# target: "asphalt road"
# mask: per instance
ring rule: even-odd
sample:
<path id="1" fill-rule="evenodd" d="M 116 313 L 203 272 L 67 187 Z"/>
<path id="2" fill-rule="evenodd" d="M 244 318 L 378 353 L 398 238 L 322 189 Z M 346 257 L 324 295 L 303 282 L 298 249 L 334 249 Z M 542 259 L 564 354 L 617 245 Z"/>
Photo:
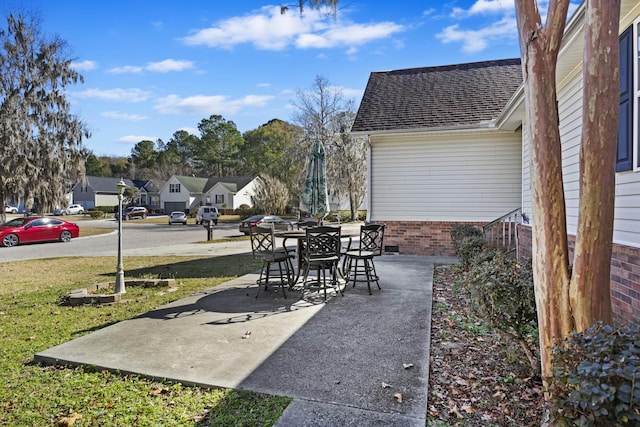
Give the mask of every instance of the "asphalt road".
<path id="1" fill-rule="evenodd" d="M 81 237 L 73 239 L 68 243 L 54 242 L 19 245 L 15 247 L 0 247 L 0 262 L 14 261 L 31 259 L 72 256 L 117 256 L 117 221 L 113 219 L 81 221 L 81 226 L 102 227 L 112 229 L 112 233 L 97 236 Z M 181 245 L 207 241 L 207 230 L 201 225 L 190 224 L 186 225 L 150 224 L 132 220 L 123 222 L 123 255 L 133 254 L 138 255 L 145 254 L 145 248 L 152 255 L 158 248 L 163 248 L 169 245 Z M 220 223 L 214 227 L 213 235 L 214 239 L 242 235 L 238 230 L 238 224 L 226 224 Z"/>

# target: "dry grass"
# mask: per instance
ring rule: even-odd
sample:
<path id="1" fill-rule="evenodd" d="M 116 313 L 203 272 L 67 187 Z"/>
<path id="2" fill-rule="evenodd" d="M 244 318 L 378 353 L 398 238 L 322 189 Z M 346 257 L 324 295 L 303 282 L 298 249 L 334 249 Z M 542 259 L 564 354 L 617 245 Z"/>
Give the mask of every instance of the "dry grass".
<path id="1" fill-rule="evenodd" d="M 106 282 L 115 280 L 115 273 L 118 259 L 114 257 L 74 257 L 56 258 L 0 263 L 0 296 L 62 288 L 69 291 L 95 283 Z M 175 269 L 190 265 L 190 270 L 194 269 L 192 281 L 202 281 L 205 287 L 206 277 L 199 277 L 198 270 L 203 262 L 211 262 L 208 258 L 203 261 L 203 257 L 124 257 L 123 263 L 126 277 L 163 276 L 170 277 Z"/>

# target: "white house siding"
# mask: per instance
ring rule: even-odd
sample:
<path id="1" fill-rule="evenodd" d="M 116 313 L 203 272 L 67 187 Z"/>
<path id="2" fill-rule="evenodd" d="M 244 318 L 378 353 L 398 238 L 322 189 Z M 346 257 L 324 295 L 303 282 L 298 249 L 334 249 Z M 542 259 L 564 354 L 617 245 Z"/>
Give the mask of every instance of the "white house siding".
<path id="1" fill-rule="evenodd" d="M 521 132 L 485 132 L 472 134 L 468 133 L 410 136 L 370 135 L 371 149 L 371 169 L 376 172 L 371 173 L 369 215 L 372 220 L 399 221 L 456 222 L 488 222 L 520 206 L 522 178 L 521 171 Z"/>
<path id="2" fill-rule="evenodd" d="M 256 192 L 256 187 L 257 179 L 254 179 L 248 184 L 244 187 L 238 190 L 232 198 L 229 204 L 229 208 L 233 209 L 237 209 L 244 204 L 253 207 L 253 202 L 252 198 Z"/>
<path id="3" fill-rule="evenodd" d="M 96 194 L 95 197 L 95 206 L 116 206 L 118 203 L 118 197 L 117 195 L 107 194 Z"/>
<path id="4" fill-rule="evenodd" d="M 175 176 L 170 178 L 167 182 L 162 188 L 159 194 L 163 207 L 168 202 L 170 203 L 181 202 L 185 203 L 187 208 L 190 207 L 194 197 L 190 197 L 189 191 Z M 169 191 L 170 184 L 180 184 L 180 193 L 173 193 Z"/>
<path id="5" fill-rule="evenodd" d="M 567 230 L 570 235 L 575 235 L 577 230 L 579 202 L 579 154 L 581 138 L 582 112 L 582 92 L 583 88 L 581 74 L 571 79 L 566 81 L 566 85 L 558 90 L 558 102 L 560 118 L 560 132 L 562 144 L 563 182 L 565 192 L 567 219 Z M 629 171 L 616 174 L 614 234 L 613 239 L 615 243 L 628 246 L 640 247 L 640 172 Z M 529 169 L 529 157 L 530 143 L 528 134 L 524 131 L 523 138 L 523 210 L 530 218 L 532 205 Z"/>

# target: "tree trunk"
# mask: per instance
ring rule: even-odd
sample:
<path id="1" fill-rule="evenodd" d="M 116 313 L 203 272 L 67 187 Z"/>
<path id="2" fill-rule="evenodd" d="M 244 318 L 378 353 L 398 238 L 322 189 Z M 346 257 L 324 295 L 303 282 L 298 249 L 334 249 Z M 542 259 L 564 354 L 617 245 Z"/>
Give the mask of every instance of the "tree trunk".
<path id="1" fill-rule="evenodd" d="M 573 326 L 569 304 L 569 270 L 565 202 L 562 175 L 562 164 L 558 109 L 556 95 L 556 72 L 557 56 L 561 42 L 568 6 L 568 0 L 551 1 L 548 9 L 549 13 L 546 26 L 542 28 L 537 8 L 533 1 L 523 0 L 516 3 L 523 66 L 526 110 L 526 124 L 531 144 L 531 164 L 533 229 L 532 259 L 539 329 L 541 369 L 543 378 L 548 378 L 552 375 L 551 348 L 557 339 L 568 335 Z"/>
<path id="2" fill-rule="evenodd" d="M 572 311 L 577 331 L 583 331 L 599 320 L 611 325 L 613 321 L 610 294 L 610 263 L 612 248 L 615 191 L 615 172 L 616 136 L 618 129 L 619 107 L 619 28 L 620 0 L 588 0 L 586 6 L 583 78 L 584 82 L 583 99 L 582 138 L 580 156 L 580 201 L 573 270 L 570 289 Z"/>

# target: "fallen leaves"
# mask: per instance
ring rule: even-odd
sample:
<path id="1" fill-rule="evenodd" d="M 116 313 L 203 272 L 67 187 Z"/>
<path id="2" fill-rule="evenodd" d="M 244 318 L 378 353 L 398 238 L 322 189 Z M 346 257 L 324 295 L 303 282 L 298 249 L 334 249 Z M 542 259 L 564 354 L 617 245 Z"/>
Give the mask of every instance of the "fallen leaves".
<path id="1" fill-rule="evenodd" d="M 437 266 L 434 281 L 434 303 L 432 309 L 432 317 L 428 412 L 427 426 L 455 425 L 476 426 L 494 425 L 519 427 L 540 426 L 543 404 L 542 385 L 539 377 L 531 377 L 528 362 L 518 346 L 505 342 L 501 336 L 487 328 L 481 335 L 475 334 L 459 325 L 480 325 L 471 307 L 464 296 L 451 290 L 452 276 L 447 266 Z"/>
<path id="2" fill-rule="evenodd" d="M 75 412 L 66 417 L 61 418 L 57 421 L 57 425 L 66 427 L 74 425 L 76 421 L 80 420 L 83 416 Z"/>

